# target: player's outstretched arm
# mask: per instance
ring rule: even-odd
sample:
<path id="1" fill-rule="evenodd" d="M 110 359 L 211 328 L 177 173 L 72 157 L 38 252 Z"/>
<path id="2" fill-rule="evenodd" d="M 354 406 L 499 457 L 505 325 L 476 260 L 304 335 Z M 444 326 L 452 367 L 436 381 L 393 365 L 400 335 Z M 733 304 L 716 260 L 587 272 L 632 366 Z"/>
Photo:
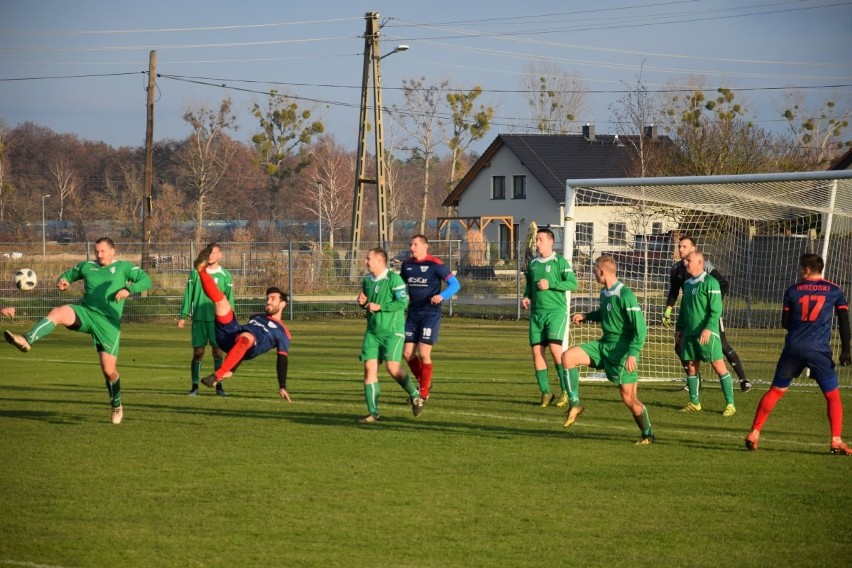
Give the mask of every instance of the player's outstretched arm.
<path id="1" fill-rule="evenodd" d="M 279 387 L 279 395 L 284 398 L 289 402 L 292 402 L 289 394 L 286 388 L 288 369 L 288 356 L 279 352 L 277 358 L 276 368 Z"/>

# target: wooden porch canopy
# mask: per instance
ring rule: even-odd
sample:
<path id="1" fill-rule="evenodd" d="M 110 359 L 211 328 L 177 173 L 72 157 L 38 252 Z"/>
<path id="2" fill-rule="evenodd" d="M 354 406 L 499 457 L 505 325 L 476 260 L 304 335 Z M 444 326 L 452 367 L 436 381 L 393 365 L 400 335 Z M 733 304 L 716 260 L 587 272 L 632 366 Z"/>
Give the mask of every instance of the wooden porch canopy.
<path id="1" fill-rule="evenodd" d="M 492 222 L 499 222 L 507 226 L 509 231 L 510 243 L 515 243 L 514 228 L 514 221 L 513 216 L 467 216 L 465 217 L 457 216 L 455 217 L 437 217 L 437 222 L 438 236 L 440 237 L 444 228 L 451 222 L 456 221 L 467 231 L 478 229 L 483 232 L 488 225 Z M 514 246 L 510 246 L 510 258 L 514 259 Z"/>

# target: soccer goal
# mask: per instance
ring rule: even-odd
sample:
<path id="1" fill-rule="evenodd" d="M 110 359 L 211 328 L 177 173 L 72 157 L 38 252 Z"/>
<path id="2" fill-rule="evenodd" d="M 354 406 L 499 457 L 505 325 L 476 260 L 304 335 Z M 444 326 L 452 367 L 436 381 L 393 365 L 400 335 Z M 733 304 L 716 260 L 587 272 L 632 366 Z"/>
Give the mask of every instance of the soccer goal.
<path id="1" fill-rule="evenodd" d="M 678 259 L 679 236 L 691 235 L 699 248 L 731 285 L 725 299 L 724 324 L 731 345 L 737 350 L 749 379 L 756 384 L 770 382 L 786 331 L 781 328 L 781 306 L 784 290 L 796 281 L 799 255 L 806 252 L 820 254 L 826 262 L 825 277 L 843 286 L 848 298 L 852 290 L 852 171 L 827 171 L 798 173 L 715 176 L 566 180 L 563 255 L 572 260 L 582 285 L 572 296 L 572 311 L 582 311 L 597 304 L 599 292 L 590 265 L 601 254 L 611 254 L 618 263 L 620 279 L 633 290 L 643 308 L 649 329 L 640 365 L 640 377 L 648 380 L 683 380 L 683 373 L 673 348 L 673 329 L 666 329 L 661 323 L 669 287 L 669 270 Z M 571 329 L 570 343 L 577 344 L 598 337 L 598 326 L 580 326 Z M 839 368 L 841 386 L 852 387 L 852 371 Z M 840 341 L 835 331 L 833 348 L 836 356 Z M 803 378 L 793 384 L 814 385 Z M 679 298 L 673 312 L 676 317 L 680 302 Z"/>

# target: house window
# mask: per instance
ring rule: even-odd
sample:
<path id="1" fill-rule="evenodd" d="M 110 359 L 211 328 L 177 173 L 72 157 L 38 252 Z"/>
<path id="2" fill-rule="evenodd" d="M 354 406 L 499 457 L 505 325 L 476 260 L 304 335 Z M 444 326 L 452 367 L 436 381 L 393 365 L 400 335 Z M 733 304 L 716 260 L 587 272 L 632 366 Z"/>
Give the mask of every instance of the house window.
<path id="1" fill-rule="evenodd" d="M 663 223 L 661 222 L 653 222 L 652 225 L 652 234 L 658 235 L 663 233 L 662 226 L 663 228 Z"/>
<path id="2" fill-rule="evenodd" d="M 517 175 L 513 177 L 513 199 L 526 199 L 526 175 Z"/>
<path id="3" fill-rule="evenodd" d="M 506 181 L 505 176 L 492 176 L 492 199 L 506 199 Z"/>
<path id="4" fill-rule="evenodd" d="M 594 223 L 590 222 L 577 222 L 575 228 L 575 244 L 579 246 L 589 246 L 593 244 Z"/>
<path id="5" fill-rule="evenodd" d="M 627 234 L 626 223 L 619 222 L 608 223 L 608 244 L 612 246 L 627 245 L 626 232 Z"/>

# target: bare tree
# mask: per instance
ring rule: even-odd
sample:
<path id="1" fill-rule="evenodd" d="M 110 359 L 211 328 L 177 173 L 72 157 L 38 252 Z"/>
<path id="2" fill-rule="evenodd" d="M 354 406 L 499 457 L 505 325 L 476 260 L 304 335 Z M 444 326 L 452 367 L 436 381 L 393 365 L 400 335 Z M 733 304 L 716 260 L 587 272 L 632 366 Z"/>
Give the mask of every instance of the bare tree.
<path id="1" fill-rule="evenodd" d="M 852 147 L 852 140 L 843 138 L 849 135 L 849 122 L 852 117 L 852 108 L 848 103 L 844 105 L 838 104 L 835 99 L 826 100 L 820 108 L 808 107 L 801 92 L 790 92 L 785 95 L 786 107 L 783 114 L 789 126 L 796 152 L 800 157 L 803 169 L 823 168 L 847 148 Z"/>
<path id="2" fill-rule="evenodd" d="M 301 201 L 301 207 L 314 218 L 320 219 L 326 236 L 326 241 L 330 247 L 334 246 L 336 234 L 344 228 L 351 211 L 352 202 L 351 191 L 354 186 L 353 177 L 355 166 L 354 155 L 337 144 L 333 136 L 329 135 L 320 138 L 312 151 L 311 169 L 304 179 L 307 199 Z"/>
<path id="3" fill-rule="evenodd" d="M 195 223 L 194 240 L 197 246 L 201 246 L 204 236 L 203 222 L 208 206 L 208 200 L 219 185 L 235 152 L 235 147 L 226 133 L 230 130 L 235 131 L 237 127 L 237 118 L 231 111 L 232 102 L 230 98 L 224 98 L 216 111 L 202 104 L 188 108 L 182 117 L 190 125 L 191 133 L 180 155 L 194 207 L 194 217 Z"/>
<path id="4" fill-rule="evenodd" d="M 448 188 L 451 191 L 455 183 L 456 175 L 462 169 L 461 158 L 473 143 L 483 138 L 490 128 L 494 110 L 491 106 L 480 105 L 477 111 L 474 107 L 475 101 L 482 93 L 481 86 L 476 86 L 468 92 L 461 91 L 448 93 L 446 99 L 452 113 L 452 134 L 447 141 L 447 145 L 451 152 L 451 159 L 450 178 Z"/>
<path id="5" fill-rule="evenodd" d="M 4 123 L 0 120 L 0 222 L 5 221 L 5 214 L 7 203 L 10 197 L 13 187 L 9 179 L 8 170 L 8 157 L 10 140 Z"/>
<path id="6" fill-rule="evenodd" d="M 419 223 L 419 233 L 425 233 L 430 189 L 430 171 L 432 159 L 442 140 L 443 122 L 440 115 L 441 93 L 447 89 L 449 83 L 445 80 L 427 85 L 425 77 L 419 79 L 403 80 L 404 106 L 401 108 L 394 106 L 395 115 L 400 125 L 408 134 L 412 143 L 407 149 L 420 153 L 424 161 L 424 174 L 422 196 L 422 205 Z"/>
<path id="7" fill-rule="evenodd" d="M 77 193 L 81 186 L 81 181 L 70 161 L 66 156 L 58 156 L 49 163 L 49 170 L 52 177 L 53 186 L 59 201 L 58 217 L 59 221 L 63 220 L 67 201 Z"/>
<path id="8" fill-rule="evenodd" d="M 559 65 L 545 59 L 540 59 L 529 62 L 523 69 L 520 80 L 521 87 L 525 92 L 531 118 L 535 125 L 535 129 L 543 133 L 568 133 L 575 130 L 575 122 L 579 116 L 586 112 L 588 92 L 588 87 L 579 74 L 568 72 Z"/>

